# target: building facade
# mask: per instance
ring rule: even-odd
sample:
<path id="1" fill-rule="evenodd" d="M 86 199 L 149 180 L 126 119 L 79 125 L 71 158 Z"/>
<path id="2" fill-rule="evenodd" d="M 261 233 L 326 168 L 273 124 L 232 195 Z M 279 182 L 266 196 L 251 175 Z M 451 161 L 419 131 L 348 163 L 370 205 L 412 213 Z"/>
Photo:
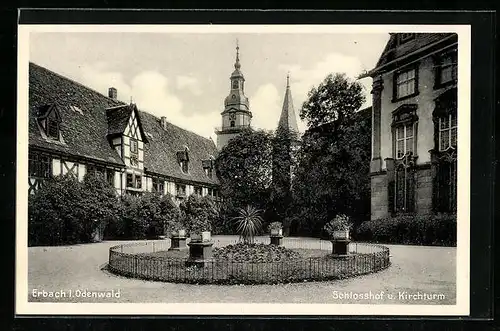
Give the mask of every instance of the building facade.
<path id="1" fill-rule="evenodd" d="M 230 90 L 229 94 L 224 101 L 224 109 L 221 113 L 222 119 L 222 127 L 216 128 L 215 132 L 217 135 L 217 147 L 219 150 L 226 146 L 229 140 L 241 133 L 242 131 L 251 127 L 252 114 L 250 110 L 249 101 L 244 92 L 244 87 L 245 79 L 241 70 L 241 66 L 239 56 L 239 45 L 236 48 L 236 58 L 234 66 L 234 70 L 230 77 Z"/>
<path id="2" fill-rule="evenodd" d="M 458 39 L 456 34 L 446 33 L 394 33 L 390 38 L 375 68 L 365 75 L 373 78 L 372 99 L 372 155 L 370 168 L 371 176 L 371 220 L 404 214 L 456 213 L 457 147 L 457 60 Z"/>
<path id="3" fill-rule="evenodd" d="M 146 191 L 172 194 L 178 203 L 191 194 L 218 196 L 219 183 L 215 174 L 214 161 L 217 155 L 217 149 L 213 141 L 178 127 L 168 122 L 165 117 L 158 118 L 148 113 L 140 111 L 135 104 L 126 104 L 117 100 L 118 91 L 114 88 L 110 88 L 107 96 L 31 62 L 29 68 L 29 193 L 34 193 L 48 177 L 68 174 L 72 174 L 80 180 L 89 172 L 100 172 L 119 194 L 139 194 Z"/>

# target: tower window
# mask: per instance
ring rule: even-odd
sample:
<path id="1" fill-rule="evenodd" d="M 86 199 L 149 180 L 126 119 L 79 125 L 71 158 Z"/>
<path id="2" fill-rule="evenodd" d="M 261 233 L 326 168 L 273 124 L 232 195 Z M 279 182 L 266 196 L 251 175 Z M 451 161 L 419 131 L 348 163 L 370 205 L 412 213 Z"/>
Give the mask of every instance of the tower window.
<path id="1" fill-rule="evenodd" d="M 232 89 L 238 89 L 239 85 L 237 80 L 233 80 L 232 83 Z"/>
<path id="2" fill-rule="evenodd" d="M 233 119 L 230 123 L 230 127 L 235 127 L 235 122 Z"/>

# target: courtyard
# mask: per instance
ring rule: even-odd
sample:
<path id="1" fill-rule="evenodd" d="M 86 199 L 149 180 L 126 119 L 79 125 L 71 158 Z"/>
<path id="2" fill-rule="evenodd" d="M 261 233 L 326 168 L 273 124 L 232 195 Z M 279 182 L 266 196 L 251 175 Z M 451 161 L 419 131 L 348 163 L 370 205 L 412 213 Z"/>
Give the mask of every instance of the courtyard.
<path id="1" fill-rule="evenodd" d="M 388 245 L 391 255 L 391 267 L 377 273 L 341 280 L 322 282 L 310 282 L 276 285 L 200 285 L 167 283 L 125 278 L 109 273 L 105 268 L 108 260 L 109 248 L 128 241 L 107 241 L 103 242 L 70 246 L 28 247 L 28 302 L 102 302 L 153 303 L 315 303 L 398 304 L 455 304 L 456 296 L 456 247 L 413 246 L 407 245 Z M 112 291 L 120 294 L 119 297 L 100 298 L 67 297 L 55 298 L 33 297 L 33 291 L 58 292 L 71 290 L 74 294 L 76 290 L 97 292 Z M 237 241 L 237 236 L 212 236 L 218 246 Z M 299 238 L 314 245 L 317 239 L 311 238 Z M 383 296 L 376 296 L 383 292 Z M 427 296 L 434 296 L 430 300 Z"/>

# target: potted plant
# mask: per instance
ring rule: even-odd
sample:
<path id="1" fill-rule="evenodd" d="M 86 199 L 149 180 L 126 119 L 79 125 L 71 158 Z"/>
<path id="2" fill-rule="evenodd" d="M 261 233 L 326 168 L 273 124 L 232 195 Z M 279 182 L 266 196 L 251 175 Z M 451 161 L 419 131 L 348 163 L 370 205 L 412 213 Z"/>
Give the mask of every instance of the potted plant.
<path id="1" fill-rule="evenodd" d="M 184 228 L 181 224 L 177 223 L 176 226 L 175 224 L 171 233 L 172 237 L 185 237 L 186 235 L 186 231 Z"/>
<path id="2" fill-rule="evenodd" d="M 199 220 L 200 221 L 193 222 L 192 226 L 190 230 L 190 235 L 191 241 L 200 242 L 206 242 L 211 240 L 210 224 L 209 223 L 205 221 Z"/>
<path id="3" fill-rule="evenodd" d="M 280 222 L 273 222 L 268 225 L 268 230 L 271 236 L 282 236 L 282 223 Z"/>
<path id="4" fill-rule="evenodd" d="M 240 239 L 246 244 L 250 244 L 254 243 L 254 237 L 260 232 L 262 228 L 262 224 L 263 220 L 261 216 L 261 210 L 255 208 L 252 206 L 248 205 L 244 208 L 239 208 L 239 215 L 233 219 L 237 224 L 237 232 L 239 233 Z"/>
<path id="5" fill-rule="evenodd" d="M 352 223 L 349 218 L 349 217 L 343 214 L 338 215 L 332 220 L 326 224 L 323 229 L 327 232 L 330 238 L 334 240 L 349 240 L 350 236 L 349 234 L 352 227 Z"/>

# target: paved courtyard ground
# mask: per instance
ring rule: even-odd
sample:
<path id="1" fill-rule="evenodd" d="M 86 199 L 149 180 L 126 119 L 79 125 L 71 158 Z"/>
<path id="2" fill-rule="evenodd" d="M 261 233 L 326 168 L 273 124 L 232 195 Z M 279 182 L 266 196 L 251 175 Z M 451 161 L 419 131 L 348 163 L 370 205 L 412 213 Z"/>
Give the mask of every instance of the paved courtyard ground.
<path id="1" fill-rule="evenodd" d="M 190 303 L 335 303 L 390 304 L 455 304 L 456 296 L 456 248 L 395 245 L 385 245 L 390 248 L 392 266 L 387 269 L 377 273 L 341 280 L 322 282 L 307 282 L 294 284 L 272 285 L 226 285 L 198 285 L 166 283 L 124 278 L 111 274 L 102 268 L 107 264 L 109 247 L 122 243 L 117 240 L 91 244 L 54 247 L 30 247 L 28 251 L 28 284 L 29 288 L 28 301 L 35 302 L 124 302 Z M 94 291 L 119 291 L 120 298 L 82 298 L 68 297 L 56 299 L 52 298 L 32 297 L 33 290 L 50 292 L 83 290 Z M 411 298 L 405 294 L 419 294 L 445 295 L 433 300 Z M 383 299 L 368 298 L 354 298 L 355 294 L 377 294 L 384 291 Z M 225 236 L 213 236 L 221 243 L 234 241 L 237 237 Z M 317 239 L 300 238 L 314 243 Z M 353 298 L 341 298 L 347 294 Z M 393 294 L 392 300 L 387 294 Z"/>

